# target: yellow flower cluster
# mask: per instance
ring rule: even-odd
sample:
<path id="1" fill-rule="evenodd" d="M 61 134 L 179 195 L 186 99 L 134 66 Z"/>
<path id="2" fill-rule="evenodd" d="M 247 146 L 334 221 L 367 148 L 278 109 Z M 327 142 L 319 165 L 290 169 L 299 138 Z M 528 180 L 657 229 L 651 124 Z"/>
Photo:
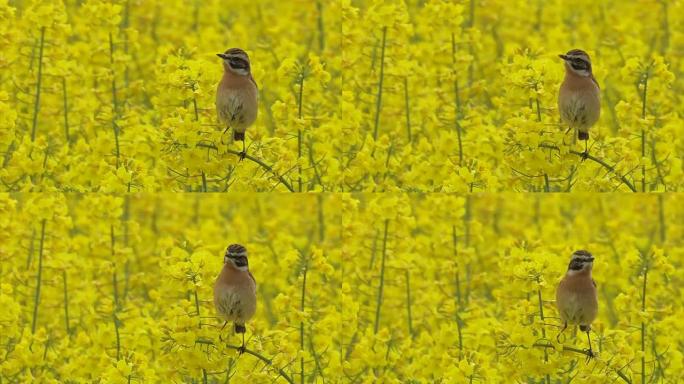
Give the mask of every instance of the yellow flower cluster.
<path id="1" fill-rule="evenodd" d="M 341 335 L 344 376 L 360 383 L 533 383 L 581 382 L 586 383 L 678 383 L 684 381 L 684 327 L 680 320 L 684 314 L 682 293 L 684 256 L 684 197 L 677 195 L 652 196 L 567 194 L 529 196 L 520 194 L 449 195 L 363 194 L 343 197 L 342 316 L 344 326 Z M 599 316 L 592 326 L 592 345 L 598 356 L 586 363 L 587 336 L 569 328 L 557 339 L 562 324 L 555 306 L 555 289 L 566 270 L 573 251 L 587 248 L 596 258 L 593 277 L 598 285 Z"/>
<path id="2" fill-rule="evenodd" d="M 298 379 L 303 373 L 308 382 L 336 381 L 341 370 L 338 351 L 340 323 L 337 311 L 340 283 L 340 199 L 334 196 L 247 195 L 238 193 L 201 195 L 183 194 L 144 194 L 116 197 L 104 194 L 69 195 L 45 194 L 0 195 L 0 375 L 3 383 L 107 382 L 111 383 L 200 382 L 272 383 Z M 223 264 L 225 248 L 231 239 L 239 239 L 249 251 L 250 268 L 257 280 L 259 302 L 256 316 L 247 325 L 247 353 L 238 356 L 239 336 L 233 335 L 232 324 L 221 332 L 222 321 L 217 318 L 213 303 L 213 283 Z"/>
<path id="3" fill-rule="evenodd" d="M 342 140 L 338 113 L 340 29 L 339 5 L 334 2 L 312 1 L 293 2 L 265 1 L 116 1 L 94 0 L 83 3 L 55 1 L 0 2 L 0 152 L 3 156 L 0 180 L 4 191 L 99 191 L 106 192 L 169 191 L 319 191 L 334 189 L 342 175 L 334 150 Z M 232 47 L 241 47 L 250 55 L 252 72 L 259 88 L 259 119 L 247 132 L 248 157 L 239 162 L 240 143 L 233 143 L 217 120 L 214 95 L 224 67 L 216 54 Z"/>

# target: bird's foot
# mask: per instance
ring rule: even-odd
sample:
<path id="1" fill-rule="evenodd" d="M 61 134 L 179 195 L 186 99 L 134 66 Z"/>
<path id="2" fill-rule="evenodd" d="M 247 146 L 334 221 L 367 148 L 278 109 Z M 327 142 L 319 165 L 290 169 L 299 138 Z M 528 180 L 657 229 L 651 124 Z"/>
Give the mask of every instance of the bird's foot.
<path id="1" fill-rule="evenodd" d="M 591 359 L 596 357 L 596 355 L 592 349 L 587 349 L 589 350 L 585 350 L 587 356 L 586 360 L 587 364 Z"/>
<path id="2" fill-rule="evenodd" d="M 584 161 L 589 157 L 589 152 L 587 151 L 585 151 L 581 153 L 580 156 L 583 162 Z"/>
<path id="3" fill-rule="evenodd" d="M 246 347 L 243 345 L 239 347 L 238 346 L 237 350 L 239 354 L 240 355 L 241 355 L 246 351 Z"/>
<path id="4" fill-rule="evenodd" d="M 247 154 L 246 155 L 246 151 L 242 151 L 238 153 L 239 159 L 239 161 L 245 160 L 243 159 L 245 158 Z"/>

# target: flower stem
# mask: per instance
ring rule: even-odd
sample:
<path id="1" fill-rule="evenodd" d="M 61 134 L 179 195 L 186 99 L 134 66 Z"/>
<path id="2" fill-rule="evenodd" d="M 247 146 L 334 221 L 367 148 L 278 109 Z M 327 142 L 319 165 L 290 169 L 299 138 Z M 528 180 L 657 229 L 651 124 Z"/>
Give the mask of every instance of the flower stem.
<path id="1" fill-rule="evenodd" d="M 302 168 L 299 162 L 302 156 L 302 130 L 298 129 L 297 141 L 298 151 L 298 191 L 302 193 Z M 303 91 L 304 85 L 304 76 L 302 75 L 300 79 L 299 85 L 300 85 L 299 89 L 298 104 L 298 117 L 301 121 L 302 117 Z"/>
<path id="2" fill-rule="evenodd" d="M 383 30 L 382 40 L 381 55 L 380 76 L 378 84 L 378 87 L 376 103 L 376 110 L 374 128 L 373 135 L 374 141 L 377 141 L 378 135 L 379 124 L 382 101 L 383 84 L 384 76 L 384 63 L 385 53 L 386 39 L 387 27 L 384 27 Z"/>
<path id="3" fill-rule="evenodd" d="M 374 332 L 376 335 L 379 329 L 381 307 L 383 299 L 384 278 L 385 270 L 386 252 L 387 248 L 388 226 L 390 220 L 386 219 L 384 225 L 384 231 L 383 246 L 381 266 L 380 279 L 377 301 L 376 314 L 375 319 Z"/>
<path id="4" fill-rule="evenodd" d="M 68 305 L 67 275 L 66 270 L 62 270 L 63 284 L 63 294 L 64 300 L 65 320 L 66 330 L 67 334 L 70 334 L 69 318 Z"/>
<path id="5" fill-rule="evenodd" d="M 324 51 L 325 45 L 325 33 L 324 28 L 323 11 L 321 1 L 316 1 L 317 13 L 317 20 L 319 44 L 319 48 L 321 52 Z"/>
<path id="6" fill-rule="evenodd" d="M 561 351 L 566 352 L 571 352 L 587 356 L 587 357 L 591 357 L 588 350 L 583 350 L 576 348 L 563 345 Z M 632 384 L 632 381 L 623 373 L 619 369 L 615 369 L 616 374 L 627 384 Z M 554 345 L 550 343 L 535 343 L 531 346 L 535 347 L 556 349 Z"/>
<path id="7" fill-rule="evenodd" d="M 543 324 L 545 319 L 543 309 L 543 303 L 541 289 L 539 286 L 537 291 L 538 295 L 538 302 L 540 319 Z M 546 349 L 544 349 L 544 362 L 548 364 L 548 353 Z M 542 325 L 541 332 L 542 330 L 542 338 L 546 340 L 546 334 L 545 329 Z M 550 384 L 550 378 L 549 374 L 545 374 L 545 383 Z M 536 281 L 538 285 L 541 283 L 539 276 L 537 276 Z"/>
<path id="8" fill-rule="evenodd" d="M 40 107 L 41 84 L 42 82 L 42 65 L 44 41 L 45 31 L 46 27 L 42 27 L 41 32 L 39 53 L 38 72 L 38 76 L 36 88 L 36 96 L 34 106 L 34 113 L 32 126 L 31 137 L 31 142 L 35 141 L 36 132 L 38 119 L 38 115 Z"/>
<path id="9" fill-rule="evenodd" d="M 304 312 L 305 308 L 306 286 L 307 274 L 308 269 L 305 263 L 303 270 L 303 277 L 301 297 L 300 310 L 302 312 Z M 300 320 L 300 350 L 304 352 L 304 322 Z M 304 359 L 303 355 L 300 358 L 300 371 L 301 383 L 303 384 L 305 380 Z"/>
<path id="10" fill-rule="evenodd" d="M 405 270 L 406 288 L 407 311 L 408 323 L 408 327 L 409 333 L 413 338 L 412 319 L 411 307 L 412 303 L 411 296 L 410 277 L 410 273 L 408 269 Z"/>
<path id="11" fill-rule="evenodd" d="M 410 114 L 409 93 L 408 88 L 408 77 L 404 77 L 404 88 L 405 106 L 406 124 L 407 130 L 407 134 L 408 142 L 411 143 L 412 141 L 411 127 Z"/>
<path id="12" fill-rule="evenodd" d="M 267 358 L 259 353 L 246 348 L 243 348 L 244 353 L 251 355 L 257 358 L 263 362 L 268 366 L 273 366 L 273 359 Z M 290 384 L 296 384 L 293 380 L 283 369 L 279 368 L 273 367 L 278 373 L 282 377 Z M 196 343 L 208 345 L 215 345 L 215 343 L 209 340 L 199 339 L 195 341 Z M 242 348 L 241 346 L 225 345 L 226 348 L 237 350 L 241 350 Z"/>
<path id="13" fill-rule="evenodd" d="M 112 102 L 113 106 L 112 117 L 112 126 L 115 138 L 116 169 L 119 169 L 120 156 L 119 133 L 119 128 L 116 122 L 118 115 L 118 107 L 117 90 L 114 67 L 114 47 L 112 34 L 110 31 L 109 35 L 110 57 L 110 62 L 112 74 Z"/>
<path id="14" fill-rule="evenodd" d="M 647 71 L 644 76 L 643 90 L 642 99 L 642 119 L 646 119 L 647 90 L 648 86 L 648 82 L 649 72 Z M 641 153 L 642 161 L 646 154 L 646 132 L 642 127 L 641 134 Z M 642 178 L 641 182 L 642 186 L 642 192 L 645 192 L 646 188 L 646 165 L 642 163 Z"/>
<path id="15" fill-rule="evenodd" d="M 37 321 L 38 315 L 38 310 L 40 299 L 42 272 L 43 255 L 45 234 L 46 220 L 47 219 L 43 219 L 41 223 L 41 230 L 39 250 L 39 262 L 38 269 L 36 290 L 34 300 L 34 307 L 32 325 L 32 333 L 35 334 L 36 330 Z"/>
<path id="16" fill-rule="evenodd" d="M 646 375 L 645 368 L 646 370 L 646 355 L 645 357 L 646 350 L 645 346 L 646 332 L 646 324 L 642 319 L 641 326 L 641 349 L 642 353 L 641 360 L 641 383 L 646 383 L 645 379 Z M 642 313 L 646 311 L 646 300 L 647 276 L 649 268 L 647 256 L 642 253 L 642 257 L 644 261 L 643 280 L 642 291 L 642 296 L 641 311 Z"/>
<path id="17" fill-rule="evenodd" d="M 664 206 L 663 195 L 659 193 L 658 197 L 659 213 L 659 230 L 660 240 L 661 244 L 665 243 L 666 239 L 666 230 L 665 217 Z"/>
<path id="18" fill-rule="evenodd" d="M 31 264 L 33 255 L 34 253 L 35 233 L 35 227 L 32 231 L 27 258 L 26 267 L 27 271 L 29 269 Z"/>
<path id="19" fill-rule="evenodd" d="M 62 78 L 63 98 L 64 121 L 65 134 L 65 138 L 69 146 L 71 145 L 69 129 L 68 112 L 67 93 L 66 78 L 64 77 Z"/>
<path id="20" fill-rule="evenodd" d="M 283 184 L 290 192 L 296 192 L 292 186 L 284 177 L 280 175 L 270 166 L 265 163 L 261 160 L 248 154 L 244 154 L 245 158 L 259 165 L 263 168 L 271 173 L 278 178 L 279 182 Z M 196 146 L 218 150 L 218 149 L 215 145 L 211 144 L 198 143 Z M 225 152 L 233 154 L 237 156 L 242 156 L 242 153 L 234 150 L 226 149 Z"/>
<path id="21" fill-rule="evenodd" d="M 637 190 L 633 183 L 632 183 L 623 175 L 618 174 L 616 169 L 612 166 L 607 163 L 603 160 L 592 155 L 580 152 L 574 150 L 570 150 L 569 152 L 580 157 L 584 157 L 595 162 L 599 164 L 617 176 L 623 184 L 624 184 L 633 192 L 637 192 Z M 561 150 L 558 147 L 550 145 L 544 144 L 540 144 L 539 147 L 553 149 L 559 151 Z"/>
<path id="22" fill-rule="evenodd" d="M 119 320 L 117 316 L 117 313 L 119 309 L 119 299 L 117 278 L 115 258 L 116 257 L 115 250 L 115 237 L 113 225 L 112 223 L 110 226 L 110 250 L 111 260 L 114 265 L 114 269 L 112 275 L 112 284 L 114 300 L 114 306 L 112 316 L 113 321 L 115 329 L 116 341 L 116 348 L 117 352 L 116 355 L 117 361 L 120 360 L 120 352 L 121 346 L 119 328 Z"/>
<path id="23" fill-rule="evenodd" d="M 197 315 L 198 319 L 201 319 L 200 307 L 200 303 L 199 300 L 196 286 L 195 285 L 194 294 L 194 298 L 196 310 Z M 207 384 L 207 375 L 206 370 L 205 368 L 201 368 L 203 377 L 203 383 Z M 198 328 L 202 329 L 201 328 L 201 320 L 199 320 L 198 323 Z M 197 284 L 197 282 L 193 276 L 193 283 Z"/>
<path id="24" fill-rule="evenodd" d="M 463 162 L 462 133 L 462 128 L 459 121 L 461 114 L 461 105 L 459 93 L 459 89 L 458 80 L 454 74 L 454 84 L 453 84 L 455 99 L 455 107 L 454 116 L 458 142 L 459 152 L 459 166 L 462 166 Z M 452 53 L 452 64 L 455 70 L 456 62 L 456 49 L 455 36 L 453 31 L 451 35 Z"/>

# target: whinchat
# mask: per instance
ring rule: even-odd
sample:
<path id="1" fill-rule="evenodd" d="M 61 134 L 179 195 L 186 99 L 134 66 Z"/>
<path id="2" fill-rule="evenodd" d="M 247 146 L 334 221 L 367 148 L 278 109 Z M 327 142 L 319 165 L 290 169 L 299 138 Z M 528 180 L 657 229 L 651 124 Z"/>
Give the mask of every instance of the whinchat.
<path id="1" fill-rule="evenodd" d="M 565 62 L 565 78 L 559 89 L 558 105 L 562 122 L 568 125 L 568 131 L 572 129 L 574 137 L 585 141 L 585 148 L 584 157 L 588 156 L 588 149 L 589 129 L 598 121 L 600 114 L 600 88 L 592 73 L 592 66 L 588 53 L 578 49 L 574 49 L 558 56 Z"/>
<path id="2" fill-rule="evenodd" d="M 229 129 L 233 129 L 233 139 L 243 141 L 242 159 L 246 155 L 245 144 L 245 130 L 254 123 L 257 117 L 258 103 L 258 87 L 252 76 L 250 61 L 246 52 L 239 48 L 231 48 L 224 52 L 216 55 L 223 59 L 224 74 L 217 88 L 216 105 L 218 117 L 221 124 L 225 125 L 224 135 Z"/>
<path id="3" fill-rule="evenodd" d="M 255 314 L 257 301 L 256 292 L 256 282 L 248 267 L 247 249 L 239 244 L 232 244 L 227 248 L 224 258 L 224 265 L 214 285 L 214 305 L 221 318 L 225 320 L 223 327 L 230 321 L 234 323 L 234 333 L 242 333 L 242 346 L 238 349 L 242 354 L 245 349 L 244 335 L 246 331 L 245 323 Z"/>
<path id="4" fill-rule="evenodd" d="M 595 356 L 592 350 L 590 336 L 591 324 L 597 316 L 598 310 L 598 300 L 596 284 L 592 277 L 592 270 L 594 258 L 587 250 L 578 250 L 573 253 L 566 274 L 560 282 L 557 288 L 556 295 L 556 304 L 560 314 L 560 317 L 564 324 L 558 336 L 567 328 L 568 324 L 573 325 L 579 325 L 580 330 L 587 333 L 589 347 L 587 356 L 590 358 Z"/>

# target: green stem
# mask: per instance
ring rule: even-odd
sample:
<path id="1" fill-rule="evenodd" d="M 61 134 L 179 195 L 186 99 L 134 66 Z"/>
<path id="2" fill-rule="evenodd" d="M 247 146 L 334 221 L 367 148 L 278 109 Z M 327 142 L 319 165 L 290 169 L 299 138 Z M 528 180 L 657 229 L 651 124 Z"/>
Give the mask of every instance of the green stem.
<path id="1" fill-rule="evenodd" d="M 35 228 L 33 228 L 32 231 L 27 258 L 26 267 L 27 271 L 29 269 L 32 261 L 32 259 L 34 252 L 35 232 Z"/>
<path id="2" fill-rule="evenodd" d="M 646 363 L 645 353 L 646 353 L 645 345 L 646 333 L 646 324 L 643 320 L 641 323 L 641 349 L 642 353 L 641 360 L 641 383 L 646 383 L 645 379 L 646 375 L 645 369 Z M 641 309 L 642 313 L 646 311 L 646 294 L 647 282 L 648 266 L 647 263 L 644 267 L 644 272 L 642 290 L 642 298 Z"/>
<path id="3" fill-rule="evenodd" d="M 406 120 L 407 134 L 408 142 L 411 143 L 412 141 L 411 127 L 410 114 L 409 93 L 408 88 L 408 77 L 404 77 L 404 85 L 405 107 L 405 112 Z"/>
<path id="4" fill-rule="evenodd" d="M 462 299 L 460 283 L 460 273 L 457 267 L 456 270 L 456 275 L 455 282 L 456 288 L 457 308 L 457 312 L 462 306 Z M 455 225 L 452 225 L 452 240 L 454 259 L 458 261 L 458 237 L 457 237 Z"/>
<path id="5" fill-rule="evenodd" d="M 461 113 L 461 105 L 459 93 L 459 89 L 458 80 L 454 74 L 454 84 L 453 84 L 455 99 L 455 107 L 454 116 L 458 142 L 459 152 L 459 166 L 462 166 L 463 162 L 462 133 L 462 128 L 460 124 L 459 120 Z M 451 35 L 452 49 L 452 64 L 455 69 L 456 63 L 456 49 L 455 36 L 453 31 Z"/>
<path id="6" fill-rule="evenodd" d="M 252 156 L 248 153 L 243 157 L 257 164 L 274 175 L 290 192 L 295 192 L 295 191 L 291 184 L 283 177 L 277 173 L 275 171 L 272 167 L 268 165 L 261 160 Z M 218 150 L 218 148 L 212 144 L 199 143 L 195 145 L 198 147 L 203 147 Z M 243 156 L 241 152 L 229 149 L 224 150 L 228 153 L 234 154 L 239 157 Z"/>
<path id="7" fill-rule="evenodd" d="M 198 295 L 196 286 L 195 285 L 194 294 L 194 298 L 196 310 L 197 315 L 198 319 L 201 319 L 200 307 Z M 203 382 L 206 384 L 207 382 L 207 373 L 205 368 L 202 368 Z M 201 328 L 201 321 L 202 320 L 198 321 L 198 328 L 202 329 Z M 196 284 L 196 281 L 194 277 L 192 282 Z"/>
<path id="8" fill-rule="evenodd" d="M 119 128 L 116 122 L 118 115 L 118 107 L 117 90 L 115 77 L 114 64 L 114 47 L 112 34 L 110 31 L 109 35 L 110 57 L 110 62 L 112 74 L 112 101 L 113 105 L 112 122 L 112 126 L 115 138 L 116 169 L 119 169 L 120 159 L 119 131 Z"/>
<path id="9" fill-rule="evenodd" d="M 303 271 L 303 277 L 301 297 L 300 310 L 303 313 L 305 309 L 306 285 L 307 273 L 308 268 L 305 264 Z M 300 323 L 300 350 L 304 351 L 304 323 L 302 320 Z M 305 380 L 304 362 L 304 358 L 302 355 L 300 358 L 300 373 L 301 383 L 303 384 Z"/>
<path id="10" fill-rule="evenodd" d="M 317 1 L 316 3 L 318 16 L 317 20 L 319 35 L 319 48 L 321 52 L 324 51 L 325 45 L 325 35 L 324 28 L 323 11 L 321 1 Z"/>
<path id="11" fill-rule="evenodd" d="M 267 365 L 272 367 L 273 361 L 272 359 L 269 359 L 260 354 L 259 353 L 246 348 L 243 349 L 241 346 L 225 345 L 226 348 L 237 350 L 243 350 L 244 353 L 251 355 L 257 358 L 263 362 Z M 284 378 L 289 384 L 296 384 L 293 380 L 283 369 L 274 367 L 280 376 Z M 195 342 L 203 344 L 214 345 L 211 341 L 198 340 Z"/>
<path id="12" fill-rule="evenodd" d="M 69 146 L 71 145 L 69 129 L 68 112 L 67 93 L 66 78 L 64 77 L 62 78 L 63 94 L 63 99 L 64 119 L 65 137 L 67 142 Z"/>
<path id="13" fill-rule="evenodd" d="M 63 284 L 63 294 L 64 300 L 65 320 L 66 330 L 67 334 L 70 334 L 69 318 L 68 305 L 68 300 L 67 279 L 67 275 L 66 270 L 62 270 Z"/>
<path id="14" fill-rule="evenodd" d="M 304 76 L 302 75 L 300 79 L 299 85 L 300 85 L 299 89 L 298 104 L 298 117 L 301 121 L 302 117 L 303 95 L 304 81 Z M 298 129 L 297 141 L 298 149 L 298 163 L 302 156 L 302 133 L 301 129 Z M 302 193 L 302 169 L 301 164 L 298 164 L 298 191 Z"/>
<path id="15" fill-rule="evenodd" d="M 34 306 L 32 326 L 32 333 L 35 334 L 36 330 L 37 320 L 38 314 L 38 310 L 40 299 L 41 284 L 42 276 L 42 269 L 43 255 L 45 234 L 46 220 L 47 219 L 43 219 L 41 223 L 41 233 L 39 249 L 39 262 L 38 269 L 36 290 L 34 300 Z"/>
<path id="16" fill-rule="evenodd" d="M 544 173 L 544 191 L 548 193 L 549 191 L 550 193 L 550 185 L 549 178 L 547 173 Z"/>
<path id="17" fill-rule="evenodd" d="M 663 33 L 661 44 L 661 55 L 665 56 L 667 50 L 669 45 L 670 34 L 669 31 L 668 8 L 668 1 L 661 1 L 661 5 L 663 6 L 663 13 L 662 20 L 661 29 Z"/>
<path id="18" fill-rule="evenodd" d="M 408 269 L 405 270 L 406 286 L 406 295 L 407 305 L 408 327 L 409 333 L 413 338 L 412 319 L 411 307 L 412 303 L 411 296 L 410 277 L 410 273 Z"/>
<path id="19" fill-rule="evenodd" d="M 658 197 L 659 213 L 659 231 L 661 244 L 664 244 L 666 240 L 666 230 L 665 217 L 664 206 L 663 195 L 659 193 Z"/>
<path id="20" fill-rule="evenodd" d="M 584 157 L 595 162 L 599 164 L 617 176 L 618 176 L 622 183 L 626 185 L 632 192 L 637 192 L 636 187 L 623 175 L 618 174 L 615 168 L 607 163 L 601 159 L 593 156 L 593 155 L 580 152 L 574 150 L 570 150 L 569 152 L 582 158 Z M 559 151 L 561 150 L 557 147 L 551 145 L 541 144 L 540 143 L 539 147 L 553 149 Z"/>
<path id="21" fill-rule="evenodd" d="M 116 357 L 117 361 L 120 360 L 120 349 L 121 345 L 120 342 L 119 321 L 116 313 L 115 311 L 112 315 L 115 328 L 116 344 Z"/>
<path id="22" fill-rule="evenodd" d="M 593 357 L 589 353 L 589 351 L 563 345 L 561 351 L 566 352 L 571 352 L 583 355 L 589 357 Z M 547 349 L 548 348 L 555 349 L 555 345 L 548 343 L 535 343 L 531 346 L 538 347 Z M 617 369 L 615 371 L 618 376 L 622 379 L 628 384 L 632 384 L 632 381 L 623 373 Z"/>
<path id="23" fill-rule="evenodd" d="M 388 226 L 390 220 L 386 219 L 384 225 L 384 231 L 383 246 L 380 278 L 377 302 L 375 321 L 374 332 L 376 335 L 379 329 L 381 307 L 383 299 L 384 278 L 385 270 L 386 252 L 387 248 Z"/>
<path id="24" fill-rule="evenodd" d="M 318 208 L 317 210 L 319 226 L 318 224 L 319 234 L 319 242 L 322 244 L 325 238 L 325 228 L 324 205 L 323 194 L 317 194 L 317 198 Z"/>
<path id="25" fill-rule="evenodd" d="M 642 119 L 646 119 L 647 90 L 648 86 L 648 79 L 649 75 L 648 70 L 644 76 L 644 82 L 642 98 Z M 646 147 L 646 132 L 642 127 L 641 134 L 641 150 L 642 162 L 645 157 Z M 645 192 L 646 188 L 646 165 L 642 163 L 642 178 L 641 182 L 642 186 L 642 192 Z"/>
<path id="26" fill-rule="evenodd" d="M 40 101 L 42 78 L 42 65 L 44 41 L 45 31 L 46 27 L 42 27 L 41 32 L 39 54 L 38 76 L 36 88 L 36 96 L 34 106 L 34 112 L 31 135 L 31 142 L 35 141 L 36 132 L 38 119 L 38 115 L 40 107 Z"/>
<path id="27" fill-rule="evenodd" d="M 538 302 L 540 317 L 541 322 L 543 323 L 545 319 L 543 309 L 543 302 L 541 292 L 541 288 L 538 287 Z M 544 359 L 545 363 L 548 363 L 548 353 L 546 349 L 544 349 Z M 545 329 L 542 325 L 541 332 L 542 330 L 542 338 L 546 340 L 546 334 Z M 545 383 L 550 384 L 550 378 L 549 374 L 545 374 Z M 536 280 L 538 285 L 540 284 L 540 278 L 537 276 Z"/>
<path id="28" fill-rule="evenodd" d="M 193 99 L 194 117 L 196 122 L 199 121 L 199 115 L 197 101 L 196 96 L 193 95 Z M 206 193 L 208 191 L 207 184 L 207 180 L 205 172 L 201 169 L 202 187 L 202 191 Z M 193 92 L 196 90 L 194 85 L 193 83 L 192 88 Z"/>
<path id="29" fill-rule="evenodd" d="M 373 135 L 374 141 L 377 141 L 378 135 L 379 124 L 381 107 L 382 103 L 383 84 L 384 76 L 384 65 L 385 53 L 386 39 L 387 27 L 383 28 L 382 42 L 381 55 L 380 76 L 378 86 L 377 96 L 376 103 L 376 110 L 374 128 Z"/>
<path id="30" fill-rule="evenodd" d="M 467 195 L 465 205 L 465 211 L 463 219 L 464 220 L 465 236 L 465 247 L 468 248 L 470 244 L 470 224 L 472 215 L 471 208 L 472 203 L 471 199 L 471 195 Z"/>
<path id="31" fill-rule="evenodd" d="M 114 300 L 114 306 L 112 316 L 113 321 L 115 329 L 116 340 L 117 360 L 120 360 L 120 340 L 119 325 L 119 321 L 117 317 L 117 313 L 119 309 L 119 299 L 116 266 L 115 259 L 116 261 L 115 246 L 115 237 L 113 225 L 112 223 L 110 226 L 110 252 L 112 263 L 114 263 L 114 267 L 112 275 L 112 281 Z"/>

